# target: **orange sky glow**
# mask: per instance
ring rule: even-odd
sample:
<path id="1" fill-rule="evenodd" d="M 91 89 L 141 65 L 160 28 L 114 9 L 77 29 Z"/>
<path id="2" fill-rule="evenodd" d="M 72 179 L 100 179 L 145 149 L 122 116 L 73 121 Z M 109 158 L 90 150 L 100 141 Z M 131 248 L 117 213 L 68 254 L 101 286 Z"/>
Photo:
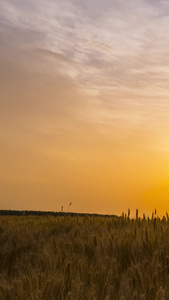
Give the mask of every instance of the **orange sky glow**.
<path id="1" fill-rule="evenodd" d="M 140 213 L 150 214 L 156 208 L 160 217 L 169 209 L 169 98 L 169 58 L 168 54 L 169 38 L 166 28 L 169 24 L 169 1 L 136 0 L 126 1 L 101 1 L 60 0 L 40 1 L 2 0 L 0 4 L 0 173 L 0 209 L 39 210 L 61 211 L 62 205 L 65 211 L 71 201 L 70 211 L 109 214 L 120 214 L 130 208 L 134 217 L 134 209 L 139 209 Z"/>

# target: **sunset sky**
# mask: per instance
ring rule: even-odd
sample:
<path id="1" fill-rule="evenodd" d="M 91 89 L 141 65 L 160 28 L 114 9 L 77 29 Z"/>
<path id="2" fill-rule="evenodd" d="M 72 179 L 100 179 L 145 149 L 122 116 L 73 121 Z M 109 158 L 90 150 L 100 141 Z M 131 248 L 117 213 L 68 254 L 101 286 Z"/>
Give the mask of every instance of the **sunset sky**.
<path id="1" fill-rule="evenodd" d="M 169 33 L 169 0 L 163 0 L 84 0 L 0 0 L 0 209 L 23 209 L 60 211 L 62 205 L 65 211 L 72 201 L 71 211 L 97 213 L 120 214 L 130 207 L 133 212 L 136 208 L 148 214 L 156 208 L 159 215 L 169 211 Z"/>

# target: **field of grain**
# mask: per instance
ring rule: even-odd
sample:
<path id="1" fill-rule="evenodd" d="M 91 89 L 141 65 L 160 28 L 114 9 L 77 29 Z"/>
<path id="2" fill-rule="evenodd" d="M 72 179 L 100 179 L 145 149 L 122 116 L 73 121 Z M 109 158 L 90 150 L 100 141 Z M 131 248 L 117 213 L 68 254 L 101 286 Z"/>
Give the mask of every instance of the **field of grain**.
<path id="1" fill-rule="evenodd" d="M 136 214 L 136 219 L 130 219 L 126 216 L 119 218 L 112 218 L 88 216 L 80 217 L 63 216 L 58 217 L 48 216 L 39 217 L 35 216 L 0 216 L 0 300 L 60 300 L 58 299 L 67 300 L 117 300 L 160 300 L 169 299 L 169 220 L 167 215 L 161 220 L 155 217 L 148 219 L 144 218 L 140 219 Z"/>

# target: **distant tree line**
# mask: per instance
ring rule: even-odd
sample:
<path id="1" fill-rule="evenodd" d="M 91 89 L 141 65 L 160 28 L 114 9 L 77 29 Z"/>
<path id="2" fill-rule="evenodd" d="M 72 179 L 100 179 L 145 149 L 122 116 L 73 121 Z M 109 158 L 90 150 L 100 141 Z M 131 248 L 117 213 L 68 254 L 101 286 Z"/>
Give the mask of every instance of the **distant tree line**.
<path id="1" fill-rule="evenodd" d="M 0 210 L 0 216 L 48 216 L 46 215 L 52 216 L 56 216 L 54 217 L 61 216 L 73 216 L 71 217 L 78 216 L 83 217 L 87 216 L 104 217 L 118 217 L 115 215 L 111 215 L 105 214 L 107 215 L 98 214 L 80 213 L 67 212 L 63 212 L 43 211 L 24 210 L 23 210 Z"/>

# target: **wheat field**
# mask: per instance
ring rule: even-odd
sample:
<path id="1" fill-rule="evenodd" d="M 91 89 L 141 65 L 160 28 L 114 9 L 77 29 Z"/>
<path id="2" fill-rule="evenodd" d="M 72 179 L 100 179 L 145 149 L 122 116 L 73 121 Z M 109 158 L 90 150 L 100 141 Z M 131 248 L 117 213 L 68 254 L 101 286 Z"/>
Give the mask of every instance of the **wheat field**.
<path id="1" fill-rule="evenodd" d="M 0 300 L 94 300 L 165 300 L 169 300 L 169 220 L 168 215 L 162 219 L 152 215 L 152 219 L 139 218 L 136 211 L 136 219 L 131 219 L 127 216 L 108 218 L 104 217 L 86 216 L 82 217 L 76 216 L 61 216 L 57 217 L 49 216 L 0 216 Z"/>

